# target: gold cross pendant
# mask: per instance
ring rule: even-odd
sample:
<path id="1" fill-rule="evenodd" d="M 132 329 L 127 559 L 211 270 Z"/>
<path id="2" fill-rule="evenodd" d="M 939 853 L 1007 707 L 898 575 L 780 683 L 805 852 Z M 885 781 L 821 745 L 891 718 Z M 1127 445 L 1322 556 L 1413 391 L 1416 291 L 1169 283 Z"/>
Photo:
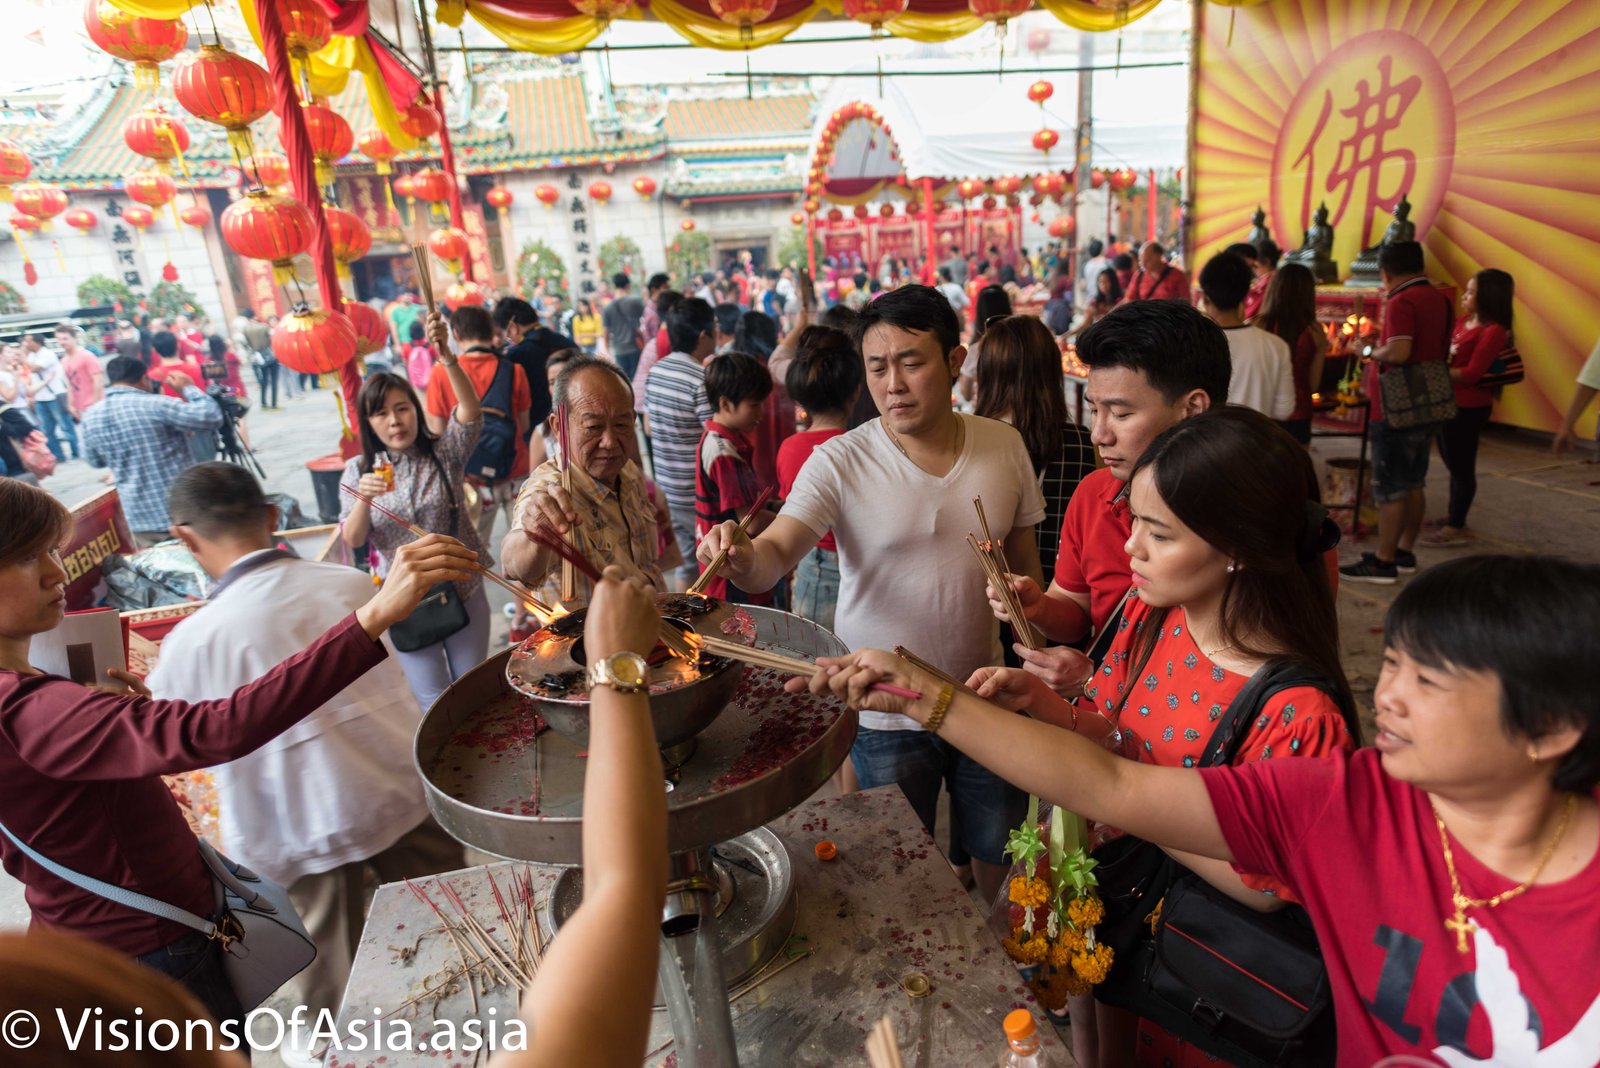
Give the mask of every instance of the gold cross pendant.
<path id="1" fill-rule="evenodd" d="M 1469 952 L 1469 936 L 1477 931 L 1479 925 L 1465 916 L 1465 909 L 1458 901 L 1455 905 L 1455 917 L 1445 921 L 1444 926 L 1455 933 L 1458 952 L 1464 954 Z"/>

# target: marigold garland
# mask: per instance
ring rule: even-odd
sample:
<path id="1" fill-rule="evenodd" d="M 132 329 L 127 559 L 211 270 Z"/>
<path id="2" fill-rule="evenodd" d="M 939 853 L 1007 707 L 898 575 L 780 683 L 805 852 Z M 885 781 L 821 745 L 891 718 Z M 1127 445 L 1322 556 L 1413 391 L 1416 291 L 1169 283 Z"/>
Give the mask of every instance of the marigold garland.
<path id="1" fill-rule="evenodd" d="M 1028 821 L 1011 833 L 1007 851 L 1020 873 L 1009 879 L 1008 896 L 1012 934 L 1001 942 L 1007 955 L 1025 969 L 1033 969 L 1027 983 L 1046 1010 L 1061 1011 L 1070 997 L 1082 995 L 1106 979 L 1113 961 L 1113 950 L 1094 938 L 1094 927 L 1105 919 L 1105 908 L 1097 893 L 1096 863 L 1083 846 L 1081 820 L 1058 810 L 1051 814 L 1048 830 L 1038 821 L 1037 800 L 1031 800 Z M 1055 821 L 1073 821 L 1070 827 Z"/>

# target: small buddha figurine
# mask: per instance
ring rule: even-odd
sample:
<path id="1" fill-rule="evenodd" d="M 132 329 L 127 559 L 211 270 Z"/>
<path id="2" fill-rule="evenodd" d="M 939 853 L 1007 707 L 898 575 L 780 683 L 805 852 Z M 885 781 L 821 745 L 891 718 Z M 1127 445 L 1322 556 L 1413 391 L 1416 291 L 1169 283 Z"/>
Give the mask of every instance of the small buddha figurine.
<path id="1" fill-rule="evenodd" d="M 1354 286 L 1381 286 L 1381 278 L 1378 268 L 1378 260 L 1380 248 L 1394 243 L 1415 240 L 1416 226 L 1408 219 L 1412 206 L 1403 193 L 1393 209 L 1393 218 L 1376 245 L 1362 250 L 1352 265 L 1352 272 L 1348 284 Z"/>
<path id="2" fill-rule="evenodd" d="M 1261 241 L 1270 239 L 1270 233 L 1266 225 L 1266 216 L 1262 207 L 1258 205 L 1251 218 L 1251 228 L 1246 238 L 1247 242 L 1252 245 L 1258 245 Z"/>
<path id="3" fill-rule="evenodd" d="M 1285 260 L 1302 264 L 1312 270 L 1318 284 L 1338 282 L 1337 264 L 1332 258 L 1334 232 L 1328 221 L 1328 210 L 1325 202 L 1320 204 L 1313 216 L 1312 226 L 1305 232 L 1302 247 L 1286 255 Z"/>

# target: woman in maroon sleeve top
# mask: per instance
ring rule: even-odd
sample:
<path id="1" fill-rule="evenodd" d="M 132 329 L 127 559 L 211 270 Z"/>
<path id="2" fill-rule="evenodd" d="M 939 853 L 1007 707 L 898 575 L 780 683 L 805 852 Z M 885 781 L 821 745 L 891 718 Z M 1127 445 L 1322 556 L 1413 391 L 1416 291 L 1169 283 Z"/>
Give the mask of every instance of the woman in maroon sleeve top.
<path id="1" fill-rule="evenodd" d="M 208 917 L 214 912 L 211 878 L 199 855 L 194 837 L 160 775 L 209 767 L 246 755 L 310 714 L 386 656 L 381 634 L 412 611 L 432 584 L 468 578 L 475 555 L 452 539 L 431 535 L 401 549 L 385 584 L 368 603 L 300 653 L 227 699 L 197 703 L 153 700 L 136 677 L 114 669 L 108 673 L 127 689 L 96 689 L 38 671 L 29 664 L 30 640 L 59 626 L 64 614 L 67 575 L 57 549 L 73 528 L 69 512 L 48 492 L 0 477 L 0 685 L 0 820 L 17 838 L 64 867 Z M 221 1020 L 243 1015 L 222 969 L 220 945 L 181 925 L 112 903 L 47 872 L 0 836 L 0 862 L 25 888 L 34 923 L 76 931 L 179 979 Z"/>
<path id="2" fill-rule="evenodd" d="M 1462 317 L 1453 334 L 1449 358 L 1458 414 L 1441 427 L 1438 438 L 1439 452 L 1450 473 L 1448 512 L 1443 524 L 1418 540 L 1421 545 L 1438 548 L 1466 546 L 1472 537 L 1466 530 L 1467 515 L 1476 493 L 1476 458 L 1481 433 L 1490 419 L 1495 393 L 1477 383 L 1512 340 L 1514 280 L 1507 272 L 1487 268 L 1468 280 L 1461 299 Z"/>

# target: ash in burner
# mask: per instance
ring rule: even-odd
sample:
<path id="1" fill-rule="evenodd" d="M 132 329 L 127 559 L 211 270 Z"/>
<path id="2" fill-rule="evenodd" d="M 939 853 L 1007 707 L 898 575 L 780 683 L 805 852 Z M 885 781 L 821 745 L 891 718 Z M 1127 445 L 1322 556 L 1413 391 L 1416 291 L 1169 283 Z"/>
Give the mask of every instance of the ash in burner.
<path id="1" fill-rule="evenodd" d="M 567 638 L 582 636 L 586 611 L 581 609 L 558 618 L 543 629 L 553 636 Z"/>
<path id="2" fill-rule="evenodd" d="M 573 670 L 568 672 L 558 673 L 548 673 L 542 676 L 540 683 L 550 696 L 563 696 L 574 690 L 586 691 L 586 680 L 585 673 L 581 670 Z"/>
<path id="3" fill-rule="evenodd" d="M 659 600 L 660 611 L 665 615 L 673 615 L 695 617 L 708 614 L 721 604 L 716 598 L 691 594 L 677 594 L 668 596 Z"/>

